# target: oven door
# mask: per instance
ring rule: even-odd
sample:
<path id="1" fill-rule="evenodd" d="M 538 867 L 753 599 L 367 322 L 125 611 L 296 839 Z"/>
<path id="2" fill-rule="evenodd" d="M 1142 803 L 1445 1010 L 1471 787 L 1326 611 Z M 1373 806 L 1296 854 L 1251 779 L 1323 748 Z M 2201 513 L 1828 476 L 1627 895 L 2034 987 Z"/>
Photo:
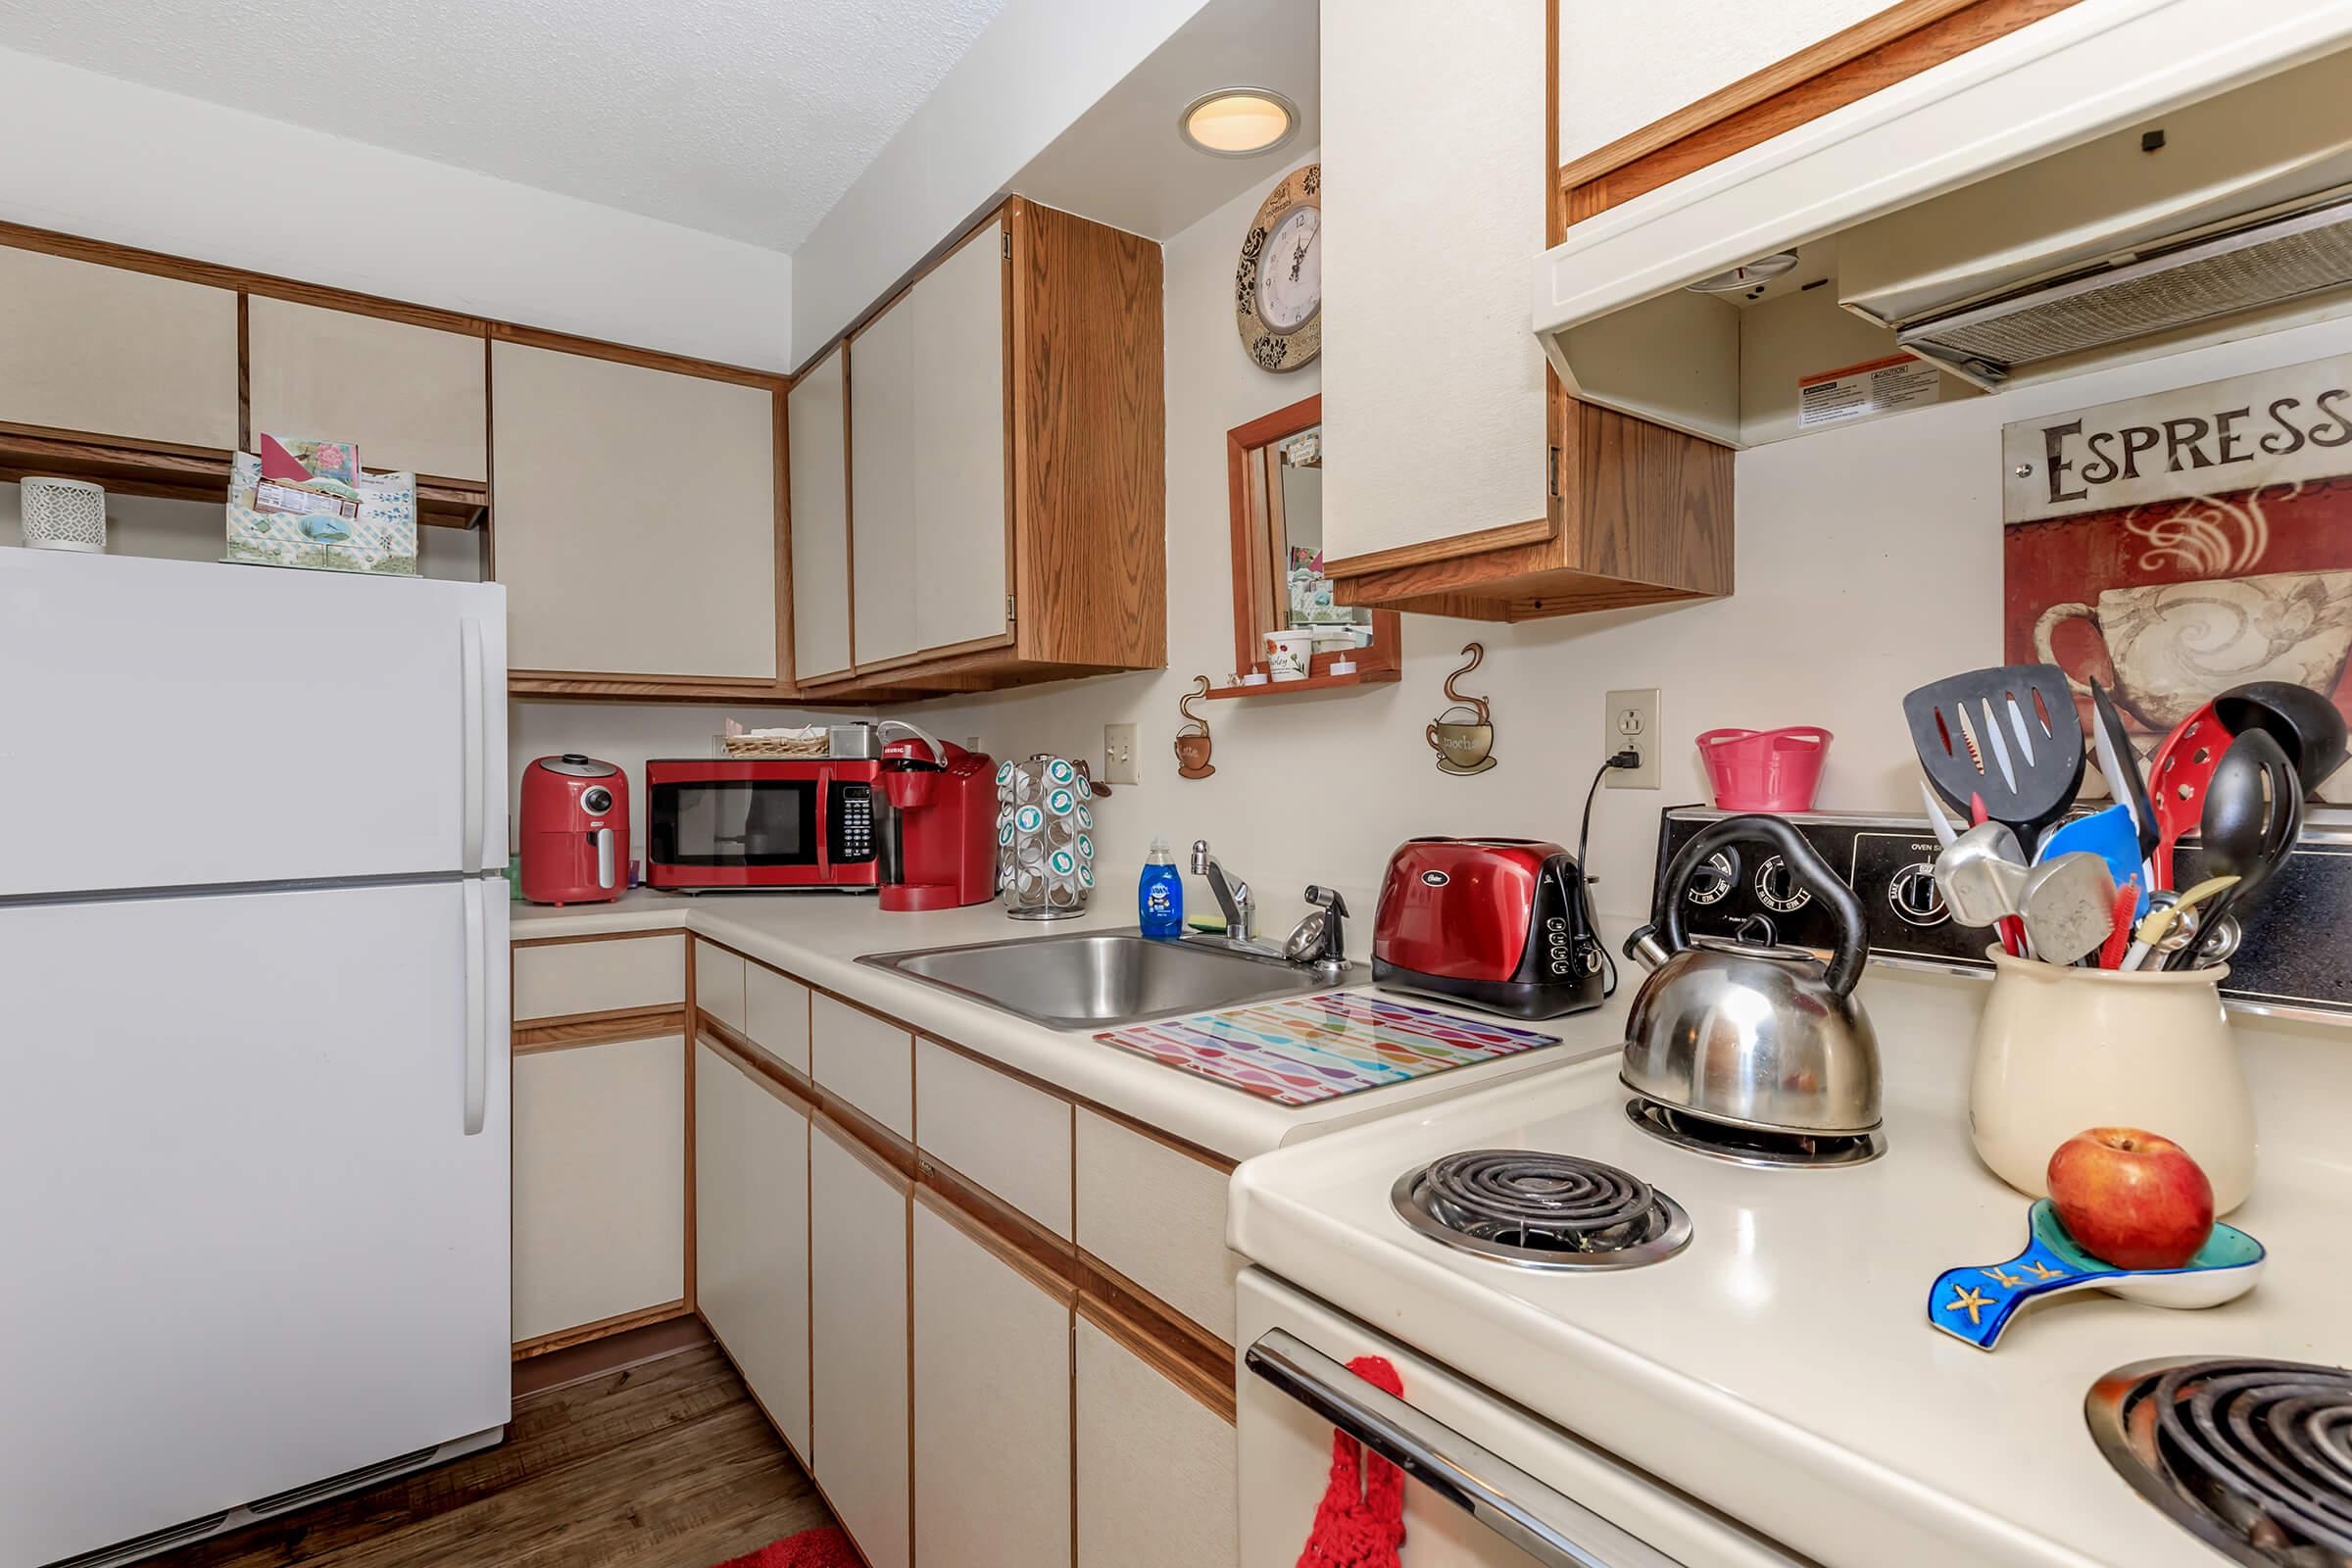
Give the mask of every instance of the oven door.
<path id="1" fill-rule="evenodd" d="M 1294 1568 L 1308 1537 L 1331 1471 L 1335 1426 L 1407 1469 L 1405 1559 L 1416 1568 L 1798 1568 L 1807 1563 L 1699 1502 L 1465 1380 L 1257 1269 L 1249 1269 L 1239 1279 L 1239 1537 L 1241 1568 Z M 1383 1355 L 1398 1370 L 1404 1395 L 1396 1398 L 1347 1371 L 1347 1361 L 1362 1355 Z"/>
<path id="2" fill-rule="evenodd" d="M 823 776 L 767 776 L 738 764 L 676 777 L 649 768 L 647 813 L 649 881 L 656 887 L 746 887 L 821 885 L 829 880 L 823 857 Z"/>

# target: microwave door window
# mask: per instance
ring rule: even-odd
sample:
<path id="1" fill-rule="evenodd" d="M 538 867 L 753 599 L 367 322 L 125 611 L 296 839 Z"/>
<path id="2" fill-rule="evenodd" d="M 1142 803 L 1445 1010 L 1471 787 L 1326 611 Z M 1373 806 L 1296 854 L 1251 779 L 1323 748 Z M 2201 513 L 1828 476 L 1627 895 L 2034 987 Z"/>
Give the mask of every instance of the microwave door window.
<path id="1" fill-rule="evenodd" d="M 655 859 L 667 864 L 690 866 L 796 866 L 815 864 L 815 786 L 813 782 L 717 781 L 656 786 L 651 812 Z"/>

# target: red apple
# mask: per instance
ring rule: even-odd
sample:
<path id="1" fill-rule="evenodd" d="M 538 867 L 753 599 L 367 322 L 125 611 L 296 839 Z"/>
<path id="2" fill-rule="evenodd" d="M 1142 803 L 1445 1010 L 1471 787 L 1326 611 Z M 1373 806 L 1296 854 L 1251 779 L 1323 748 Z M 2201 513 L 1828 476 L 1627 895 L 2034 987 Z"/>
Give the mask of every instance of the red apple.
<path id="1" fill-rule="evenodd" d="M 2170 1269 L 2183 1266 L 2205 1243 L 2215 1224 L 2215 1203 L 2209 1180 L 2194 1159 L 2177 1143 L 2139 1128 L 2098 1127 L 2075 1135 L 2054 1152 L 2045 1171 L 2050 1198 L 2067 1232 L 2090 1254 L 2122 1269 Z"/>

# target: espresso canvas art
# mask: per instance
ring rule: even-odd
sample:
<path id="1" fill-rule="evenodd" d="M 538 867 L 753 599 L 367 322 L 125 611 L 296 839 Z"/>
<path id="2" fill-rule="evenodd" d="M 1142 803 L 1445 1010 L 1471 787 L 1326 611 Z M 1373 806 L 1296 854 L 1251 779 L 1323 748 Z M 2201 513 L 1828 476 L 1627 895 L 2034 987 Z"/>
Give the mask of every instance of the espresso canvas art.
<path id="1" fill-rule="evenodd" d="M 2143 757 L 2177 723 L 2222 690 L 2253 680 L 2287 680 L 2327 695 L 2352 716 L 2352 358 L 2343 356 L 2004 426 L 2004 662 L 2054 662 L 2068 673 L 2088 723 L 2088 681 L 2109 685 Z M 2352 801 L 2352 779 L 2340 774 L 2321 792 L 2328 800 Z"/>

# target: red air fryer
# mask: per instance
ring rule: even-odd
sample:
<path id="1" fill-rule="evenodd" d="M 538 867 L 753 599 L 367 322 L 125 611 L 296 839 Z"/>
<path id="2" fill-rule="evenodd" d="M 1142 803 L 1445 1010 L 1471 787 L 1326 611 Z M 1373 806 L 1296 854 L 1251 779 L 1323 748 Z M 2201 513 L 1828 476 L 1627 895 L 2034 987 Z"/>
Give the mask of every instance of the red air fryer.
<path id="1" fill-rule="evenodd" d="M 520 890 L 526 902 L 563 905 L 616 901 L 624 891 L 629 851 L 629 807 L 626 777 L 615 765 L 575 754 L 536 759 L 525 768 L 520 801 Z"/>
<path id="2" fill-rule="evenodd" d="M 1604 959 L 1577 861 L 1557 844 L 1533 840 L 1422 838 L 1407 841 L 1393 854 L 1379 899 L 1373 940 L 1373 979 L 1384 988 L 1423 994 L 1516 1017 L 1544 1018 L 1596 1008 L 1605 998 Z"/>
<path id="3" fill-rule="evenodd" d="M 997 800 L 994 760 L 952 743 L 922 739 L 894 740 L 884 747 L 879 778 L 895 818 L 879 895 L 880 908 L 893 911 L 936 910 L 985 903 L 995 898 Z"/>

